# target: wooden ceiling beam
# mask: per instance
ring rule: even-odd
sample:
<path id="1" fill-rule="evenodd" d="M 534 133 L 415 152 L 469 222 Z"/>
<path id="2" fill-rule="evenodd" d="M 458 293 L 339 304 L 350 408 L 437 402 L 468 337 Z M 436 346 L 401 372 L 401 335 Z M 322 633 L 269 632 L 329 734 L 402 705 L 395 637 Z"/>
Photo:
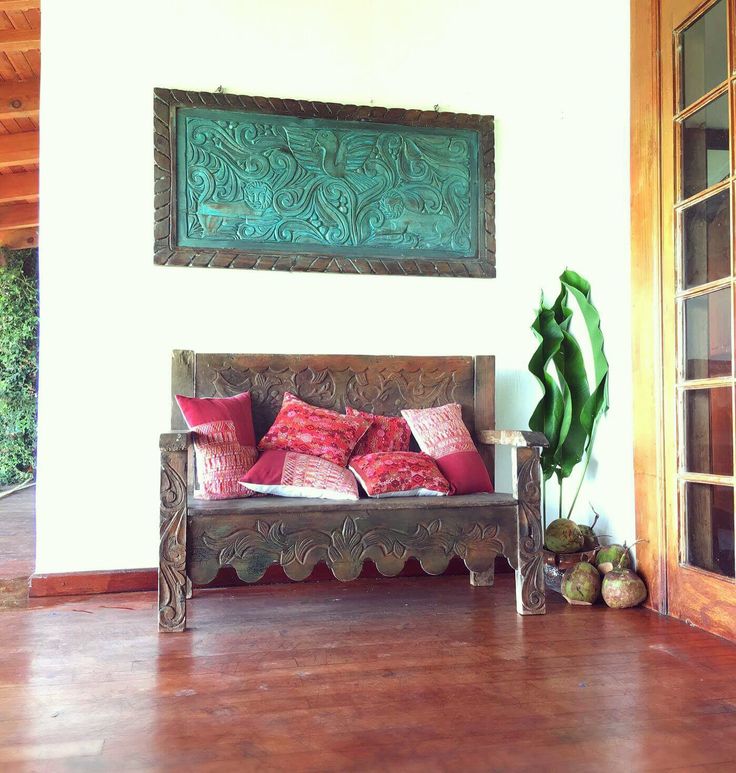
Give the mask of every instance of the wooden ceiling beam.
<path id="1" fill-rule="evenodd" d="M 0 206 L 0 231 L 5 231 L 19 229 L 26 229 L 38 226 L 38 202 L 32 203 L 23 203 L 11 204 Z"/>
<path id="2" fill-rule="evenodd" d="M 0 168 L 6 168 L 12 166 L 20 166 L 38 163 L 39 154 L 39 133 L 35 131 L 0 136 Z"/>
<path id="3" fill-rule="evenodd" d="M 6 81 L 0 82 L 0 120 L 24 117 L 37 117 L 39 113 L 40 89 L 38 78 L 24 81 Z"/>
<path id="4" fill-rule="evenodd" d="M 11 203 L 21 201 L 33 201 L 38 199 L 39 193 L 39 176 L 37 171 L 0 175 L 0 203 Z"/>
<path id="5" fill-rule="evenodd" d="M 35 10 L 40 10 L 40 0 L 0 0 L 0 12 L 7 12 Z"/>
<path id="6" fill-rule="evenodd" d="M 4 30 L 0 30 L 0 50 L 6 53 L 13 52 L 22 52 L 31 50 L 40 49 L 40 30 L 36 29 L 23 30 L 13 29 L 8 29 Z"/>
<path id="7" fill-rule="evenodd" d="M 0 231 L 0 247 L 10 250 L 17 249 L 24 249 L 38 246 L 38 227 L 33 228 L 12 230 Z"/>

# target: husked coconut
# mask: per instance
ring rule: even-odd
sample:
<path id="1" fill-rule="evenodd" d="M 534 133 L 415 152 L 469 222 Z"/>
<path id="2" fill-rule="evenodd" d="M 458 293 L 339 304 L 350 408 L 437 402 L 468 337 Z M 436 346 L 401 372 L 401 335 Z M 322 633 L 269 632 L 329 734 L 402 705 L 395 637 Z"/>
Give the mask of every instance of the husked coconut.
<path id="1" fill-rule="evenodd" d="M 601 589 L 601 577 L 596 567 L 587 562 L 581 562 L 566 570 L 563 576 L 561 586 L 562 594 L 568 603 L 575 605 L 592 605 L 599 597 Z"/>
<path id="2" fill-rule="evenodd" d="M 545 532 L 545 545 L 547 549 L 555 553 L 570 553 L 580 551 L 583 545 L 584 537 L 578 525 L 568 518 L 558 518 L 549 524 Z"/>

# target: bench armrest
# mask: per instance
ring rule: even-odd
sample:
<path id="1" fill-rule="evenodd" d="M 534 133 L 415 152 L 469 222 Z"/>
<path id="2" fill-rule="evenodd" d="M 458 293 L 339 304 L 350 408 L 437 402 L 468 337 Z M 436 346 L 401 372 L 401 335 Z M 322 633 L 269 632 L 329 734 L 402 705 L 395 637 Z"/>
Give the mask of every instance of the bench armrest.
<path id="1" fill-rule="evenodd" d="M 546 448 L 549 444 L 545 436 L 541 433 L 537 432 L 513 430 L 483 430 L 478 433 L 478 442 L 485 445 L 505 445 L 515 447 L 531 447 Z"/>
<path id="2" fill-rule="evenodd" d="M 180 451 L 186 451 L 192 441 L 192 431 L 173 431 L 160 434 L 159 447 L 161 451 L 173 452 Z"/>

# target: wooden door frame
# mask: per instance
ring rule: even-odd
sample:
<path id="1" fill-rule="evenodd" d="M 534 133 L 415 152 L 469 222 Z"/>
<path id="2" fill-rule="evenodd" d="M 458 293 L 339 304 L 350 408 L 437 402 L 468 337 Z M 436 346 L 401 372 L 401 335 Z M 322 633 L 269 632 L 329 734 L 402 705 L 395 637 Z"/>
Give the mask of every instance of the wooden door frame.
<path id="1" fill-rule="evenodd" d="M 630 127 L 631 219 L 631 255 L 634 471 L 637 539 L 648 540 L 637 546 L 637 566 L 647 583 L 649 591 L 647 606 L 661 613 L 667 613 L 667 552 L 666 547 L 664 433 L 662 306 L 661 103 L 660 26 L 660 0 L 630 0 L 631 51 L 631 123 Z"/>

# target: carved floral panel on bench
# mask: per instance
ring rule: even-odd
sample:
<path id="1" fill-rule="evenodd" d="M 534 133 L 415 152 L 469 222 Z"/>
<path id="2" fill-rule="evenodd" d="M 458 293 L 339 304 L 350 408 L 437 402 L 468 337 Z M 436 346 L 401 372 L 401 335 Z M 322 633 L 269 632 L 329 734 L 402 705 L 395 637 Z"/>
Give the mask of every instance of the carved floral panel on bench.
<path id="1" fill-rule="evenodd" d="M 260 519 L 251 525 L 238 528 L 208 519 L 191 518 L 189 526 L 195 546 L 188 566 L 193 583 L 202 584 L 212 581 L 220 567 L 232 565 L 241 579 L 252 583 L 261 578 L 272 563 L 280 564 L 291 579 L 302 580 L 308 577 L 317 563 L 324 561 L 338 580 L 346 581 L 358 578 L 365 561 L 372 560 L 383 576 L 396 576 L 410 557 L 418 559 L 424 571 L 434 575 L 443 573 L 453 555 L 459 555 L 471 571 L 482 572 L 492 567 L 497 554 L 515 555 L 515 519 L 495 517 L 489 521 L 468 522 L 467 518 L 438 518 L 415 522 L 413 529 L 371 525 L 371 520 L 346 517 L 342 523 L 332 528 L 317 528 L 307 523 L 297 525 L 278 519 Z"/>
<path id="2" fill-rule="evenodd" d="M 432 407 L 452 402 L 462 403 L 464 420 L 472 430 L 473 412 L 473 367 L 471 358 L 447 358 L 447 364 L 438 367 L 436 358 L 432 369 L 421 369 L 417 363 L 412 370 L 405 359 L 392 364 L 390 358 L 383 358 L 383 364 L 372 367 L 361 362 L 361 358 L 354 358 L 354 363 L 346 364 L 343 360 L 352 358 L 328 357 L 291 359 L 290 364 L 277 362 L 260 363 L 237 355 L 197 355 L 196 396 L 229 397 L 244 391 L 250 391 L 253 403 L 253 416 L 256 435 L 261 437 L 272 423 L 281 405 L 284 392 L 290 391 L 309 403 L 342 412 L 347 404 L 362 410 L 385 415 L 398 415 L 402 408 Z"/>

